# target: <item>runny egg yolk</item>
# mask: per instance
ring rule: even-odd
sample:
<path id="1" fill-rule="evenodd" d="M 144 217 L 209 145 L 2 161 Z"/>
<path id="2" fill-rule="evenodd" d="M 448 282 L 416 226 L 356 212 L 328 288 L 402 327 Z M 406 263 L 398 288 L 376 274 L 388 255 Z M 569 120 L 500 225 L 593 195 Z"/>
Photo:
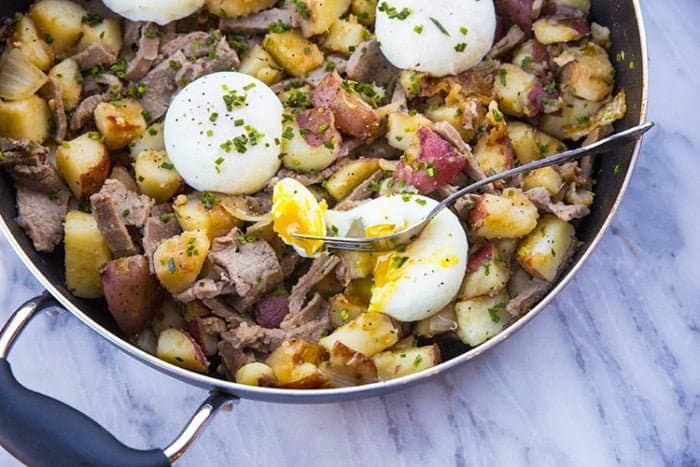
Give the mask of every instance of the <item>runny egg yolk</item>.
<path id="1" fill-rule="evenodd" d="M 294 237 L 293 234 L 302 234 L 320 236 L 325 236 L 326 230 L 324 215 L 327 209 L 327 204 L 324 199 L 319 203 L 314 196 L 304 185 L 293 179 L 288 178 L 280 181 L 275 185 L 273 193 L 273 205 L 272 209 L 273 229 L 285 243 L 296 248 L 298 252 L 308 257 L 312 257 L 322 249 L 324 245 L 322 241 L 302 239 Z"/>

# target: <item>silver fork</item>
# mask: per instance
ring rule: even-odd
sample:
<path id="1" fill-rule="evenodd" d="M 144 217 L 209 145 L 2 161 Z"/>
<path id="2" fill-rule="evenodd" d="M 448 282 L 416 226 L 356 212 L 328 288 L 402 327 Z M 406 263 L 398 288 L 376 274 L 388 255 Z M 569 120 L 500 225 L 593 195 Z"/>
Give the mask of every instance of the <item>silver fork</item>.
<path id="1" fill-rule="evenodd" d="M 369 238 L 365 237 L 345 237 L 317 236 L 301 234 L 293 234 L 295 238 L 324 241 L 326 247 L 330 249 L 368 252 L 392 250 L 409 244 L 418 237 L 433 218 L 444 209 L 463 196 L 489 184 L 500 180 L 537 169 L 559 164 L 578 159 L 582 157 L 602 153 L 628 142 L 633 141 L 639 138 L 654 126 L 653 121 L 613 134 L 590 145 L 570 150 L 551 156 L 537 160 L 485 178 L 461 189 L 443 200 L 421 221 L 408 227 L 401 231 L 389 235 Z"/>

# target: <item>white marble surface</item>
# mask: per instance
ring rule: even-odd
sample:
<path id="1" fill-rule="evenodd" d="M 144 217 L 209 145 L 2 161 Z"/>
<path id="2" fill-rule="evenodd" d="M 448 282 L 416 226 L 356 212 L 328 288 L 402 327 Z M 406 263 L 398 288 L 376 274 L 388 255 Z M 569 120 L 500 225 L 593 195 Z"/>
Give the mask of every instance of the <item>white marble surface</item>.
<path id="1" fill-rule="evenodd" d="M 221 413 L 178 465 L 188 466 L 255 465 L 273 466 L 350 465 L 431 465 L 564 466 L 651 465 L 695 466 L 700 462 L 700 270 L 697 265 L 700 258 L 700 168 L 700 135 L 697 112 L 700 101 L 700 31 L 697 27 L 700 7 L 698 0 L 642 0 L 646 13 L 651 60 L 651 118 L 660 124 L 647 141 L 634 181 L 609 234 L 575 280 L 546 312 L 506 343 L 450 375 L 419 387 L 382 398 L 325 406 L 291 406 L 245 402 L 233 413 Z M 179 430 L 206 393 L 169 379 L 120 353 L 65 312 L 56 318 L 40 317 L 23 335 L 11 358 L 19 380 L 30 387 L 59 398 L 88 413 L 132 447 L 164 446 Z M 11 309 L 41 289 L 5 243 L 0 239 L 0 320 L 5 321 Z M 0 465 L 17 465 L 9 455 L 0 450 Z"/>

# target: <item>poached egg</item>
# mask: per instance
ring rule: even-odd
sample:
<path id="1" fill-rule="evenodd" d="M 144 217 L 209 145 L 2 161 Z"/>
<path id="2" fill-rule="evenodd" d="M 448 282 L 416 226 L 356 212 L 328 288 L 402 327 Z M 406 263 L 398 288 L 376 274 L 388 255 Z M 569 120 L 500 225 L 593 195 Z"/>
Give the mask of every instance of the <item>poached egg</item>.
<path id="1" fill-rule="evenodd" d="M 160 25 L 164 25 L 176 20 L 184 18 L 190 15 L 199 9 L 204 5 L 205 0 L 103 0 L 103 2 L 110 10 L 123 17 L 133 21 L 145 21 L 154 22 Z"/>

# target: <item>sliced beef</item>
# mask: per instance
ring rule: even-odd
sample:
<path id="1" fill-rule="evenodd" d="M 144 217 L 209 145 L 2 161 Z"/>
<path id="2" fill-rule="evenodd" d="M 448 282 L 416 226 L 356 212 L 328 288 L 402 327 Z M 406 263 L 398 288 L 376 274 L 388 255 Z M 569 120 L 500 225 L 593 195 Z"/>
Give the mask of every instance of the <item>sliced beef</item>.
<path id="1" fill-rule="evenodd" d="M 59 88 L 55 80 L 52 78 L 47 86 L 50 95 L 49 102 L 53 112 L 55 127 L 55 134 L 54 138 L 57 143 L 61 143 L 66 137 L 68 126 L 63 99 Z"/>
<path id="2" fill-rule="evenodd" d="M 234 308 L 223 301 L 221 297 L 209 299 L 203 299 L 202 302 L 212 313 L 214 315 L 224 319 L 230 328 L 234 328 L 240 326 L 243 322 L 251 325 L 255 324 L 253 320 L 239 312 Z"/>
<path id="3" fill-rule="evenodd" d="M 351 193 L 336 205 L 335 209 L 340 211 L 349 210 L 355 207 L 362 202 L 371 199 L 377 191 L 373 187 L 381 181 L 384 176 L 383 171 L 378 170 L 354 189 L 353 189 Z"/>
<path id="4" fill-rule="evenodd" d="M 297 338 L 312 342 L 316 342 L 320 339 L 324 332 L 330 329 L 331 325 L 329 312 L 330 308 L 328 303 L 317 292 L 306 306 L 297 313 L 288 313 L 280 325 L 280 328 L 288 333 L 288 338 Z"/>
<path id="5" fill-rule="evenodd" d="M 392 65 L 384 56 L 380 49 L 377 39 L 373 38 L 359 45 L 349 58 L 346 70 L 346 74 L 350 79 L 361 82 L 372 83 L 382 86 L 389 86 L 398 76 L 400 70 Z"/>
<path id="6" fill-rule="evenodd" d="M 526 35 L 522 29 L 518 25 L 514 24 L 509 29 L 505 36 L 496 43 L 489 52 L 488 57 L 495 59 L 507 54 L 525 40 Z"/>
<path id="7" fill-rule="evenodd" d="M 550 285 L 546 282 L 537 278 L 533 278 L 529 284 L 524 289 L 508 302 L 506 309 L 513 318 L 518 318 L 528 311 L 532 305 L 539 301 L 545 294 L 548 290 Z"/>
<path id="8" fill-rule="evenodd" d="M 82 90 L 83 95 L 88 97 L 97 94 L 109 93 L 112 95 L 120 94 L 124 89 L 124 85 L 120 79 L 115 75 L 111 73 L 102 73 L 96 76 L 90 75 L 85 76 L 84 79 Z"/>
<path id="9" fill-rule="evenodd" d="M 183 63 L 181 68 L 176 75 L 175 79 L 179 86 L 183 86 L 203 76 L 217 71 L 221 71 L 237 67 L 240 63 L 237 53 L 229 45 L 225 38 L 221 38 L 217 43 L 211 54 L 193 61 L 195 62 L 190 61 Z"/>
<path id="10" fill-rule="evenodd" d="M 16 140 L 5 138 L 0 138 L 0 152 L 2 156 L 0 160 L 0 166 L 9 172 L 16 184 L 37 192 L 53 195 L 68 189 L 53 166 L 48 160 L 49 149 L 43 146 L 26 140 Z"/>
<path id="11" fill-rule="evenodd" d="M 291 27 L 298 27 L 299 23 L 298 15 L 294 6 L 290 5 L 285 8 L 273 8 L 262 11 L 261 12 L 238 18 L 223 18 L 220 20 L 219 27 L 223 32 L 233 32 L 241 34 L 262 34 L 267 33 L 271 25 L 275 23 L 282 23 Z"/>
<path id="12" fill-rule="evenodd" d="M 149 113 L 152 119 L 157 119 L 161 117 L 166 113 L 172 97 L 178 88 L 176 77 L 178 71 L 187 60 L 185 56 L 182 52 L 178 51 L 167 59 L 163 60 L 152 69 L 141 81 L 146 90 L 140 100 L 140 102 L 145 112 Z"/>
<path id="13" fill-rule="evenodd" d="M 566 204 L 562 202 L 554 202 L 546 189 L 542 187 L 535 187 L 525 192 L 525 194 L 535 205 L 539 209 L 553 214 L 562 220 L 568 222 L 585 217 L 590 213 L 590 209 L 586 206 L 581 204 Z"/>
<path id="14" fill-rule="evenodd" d="M 318 147 L 325 143 L 341 140 L 342 139 L 335 127 L 335 118 L 333 112 L 327 108 L 306 109 L 297 115 L 297 122 L 307 143 L 313 147 Z"/>
<path id="15" fill-rule="evenodd" d="M 93 119 L 95 110 L 100 103 L 107 102 L 111 99 L 111 95 L 107 93 L 103 94 L 98 94 L 88 97 L 80 102 L 73 114 L 70 121 L 70 127 L 71 131 L 78 131 L 88 125 L 89 122 Z"/>
<path id="16" fill-rule="evenodd" d="M 322 253 L 319 257 L 314 259 L 309 269 L 299 280 L 292 289 L 289 299 L 289 309 L 291 314 L 298 314 L 304 307 L 308 296 L 317 284 L 325 277 L 333 271 L 340 261 L 338 257 L 327 253 Z"/>
<path id="17" fill-rule="evenodd" d="M 235 292 L 235 289 L 229 284 L 223 281 L 209 278 L 204 278 L 196 281 L 191 287 L 175 296 L 178 301 L 185 303 L 189 303 L 198 300 L 202 300 L 213 299 L 221 295 L 230 294 Z"/>
<path id="18" fill-rule="evenodd" d="M 468 176 L 477 181 L 487 177 L 486 175 L 480 167 L 477 161 L 473 155 L 470 147 L 466 144 L 457 130 L 449 122 L 438 122 L 434 124 L 433 128 L 435 132 L 451 144 L 464 156 L 466 163 L 464 167 L 464 171 Z"/>
<path id="19" fill-rule="evenodd" d="M 348 61 L 344 57 L 337 55 L 327 55 L 325 64 L 308 73 L 302 80 L 306 83 L 316 88 L 329 72 L 346 73 Z"/>
<path id="20" fill-rule="evenodd" d="M 40 252 L 51 252 L 63 240 L 63 222 L 68 210 L 68 203 L 70 195 L 68 190 L 63 190 L 53 195 L 49 195 L 17 185 L 17 200 L 18 216 L 16 220 L 17 224 L 23 228 L 33 243 L 35 249 Z"/>
<path id="21" fill-rule="evenodd" d="M 143 227 L 147 220 L 154 205 L 154 201 L 148 196 L 139 194 L 126 188 L 121 182 L 115 179 L 107 179 L 101 189 L 99 193 L 110 198 L 111 202 L 115 204 L 116 208 L 121 214 L 125 225 L 139 228 Z"/>
<path id="22" fill-rule="evenodd" d="M 219 40 L 220 36 L 217 31 L 210 33 L 202 31 L 197 31 L 185 34 L 180 34 L 168 41 L 161 44 L 160 52 L 165 58 L 170 57 L 178 52 L 182 52 L 184 56 L 189 59 L 194 58 L 198 58 L 209 54 L 212 47 Z"/>
<path id="23" fill-rule="evenodd" d="M 102 40 L 94 42 L 84 50 L 76 54 L 71 57 L 78 65 L 83 70 L 91 69 L 98 66 L 114 64 L 117 60 L 117 56 Z"/>
<path id="24" fill-rule="evenodd" d="M 180 226 L 170 208 L 170 212 L 160 209 L 154 209 L 151 216 L 146 220 L 143 230 L 142 244 L 144 253 L 149 259 L 151 272 L 154 272 L 152 260 L 153 254 L 159 245 L 165 240 L 179 234 L 181 230 Z"/>
<path id="25" fill-rule="evenodd" d="M 271 246 L 263 240 L 252 241 L 241 234 L 238 229 L 233 229 L 228 235 L 214 240 L 208 259 L 215 265 L 223 269 L 234 287 L 238 298 L 233 302 L 239 310 L 247 310 L 256 302 L 267 293 L 275 289 L 281 282 L 283 278 L 282 270 L 276 255 Z"/>
<path id="26" fill-rule="evenodd" d="M 135 56 L 128 64 L 125 76 L 129 81 L 137 81 L 144 77 L 157 59 L 159 54 L 160 42 L 157 26 L 153 23 L 139 24 L 138 30 L 140 35 L 138 42 L 138 49 Z"/>

